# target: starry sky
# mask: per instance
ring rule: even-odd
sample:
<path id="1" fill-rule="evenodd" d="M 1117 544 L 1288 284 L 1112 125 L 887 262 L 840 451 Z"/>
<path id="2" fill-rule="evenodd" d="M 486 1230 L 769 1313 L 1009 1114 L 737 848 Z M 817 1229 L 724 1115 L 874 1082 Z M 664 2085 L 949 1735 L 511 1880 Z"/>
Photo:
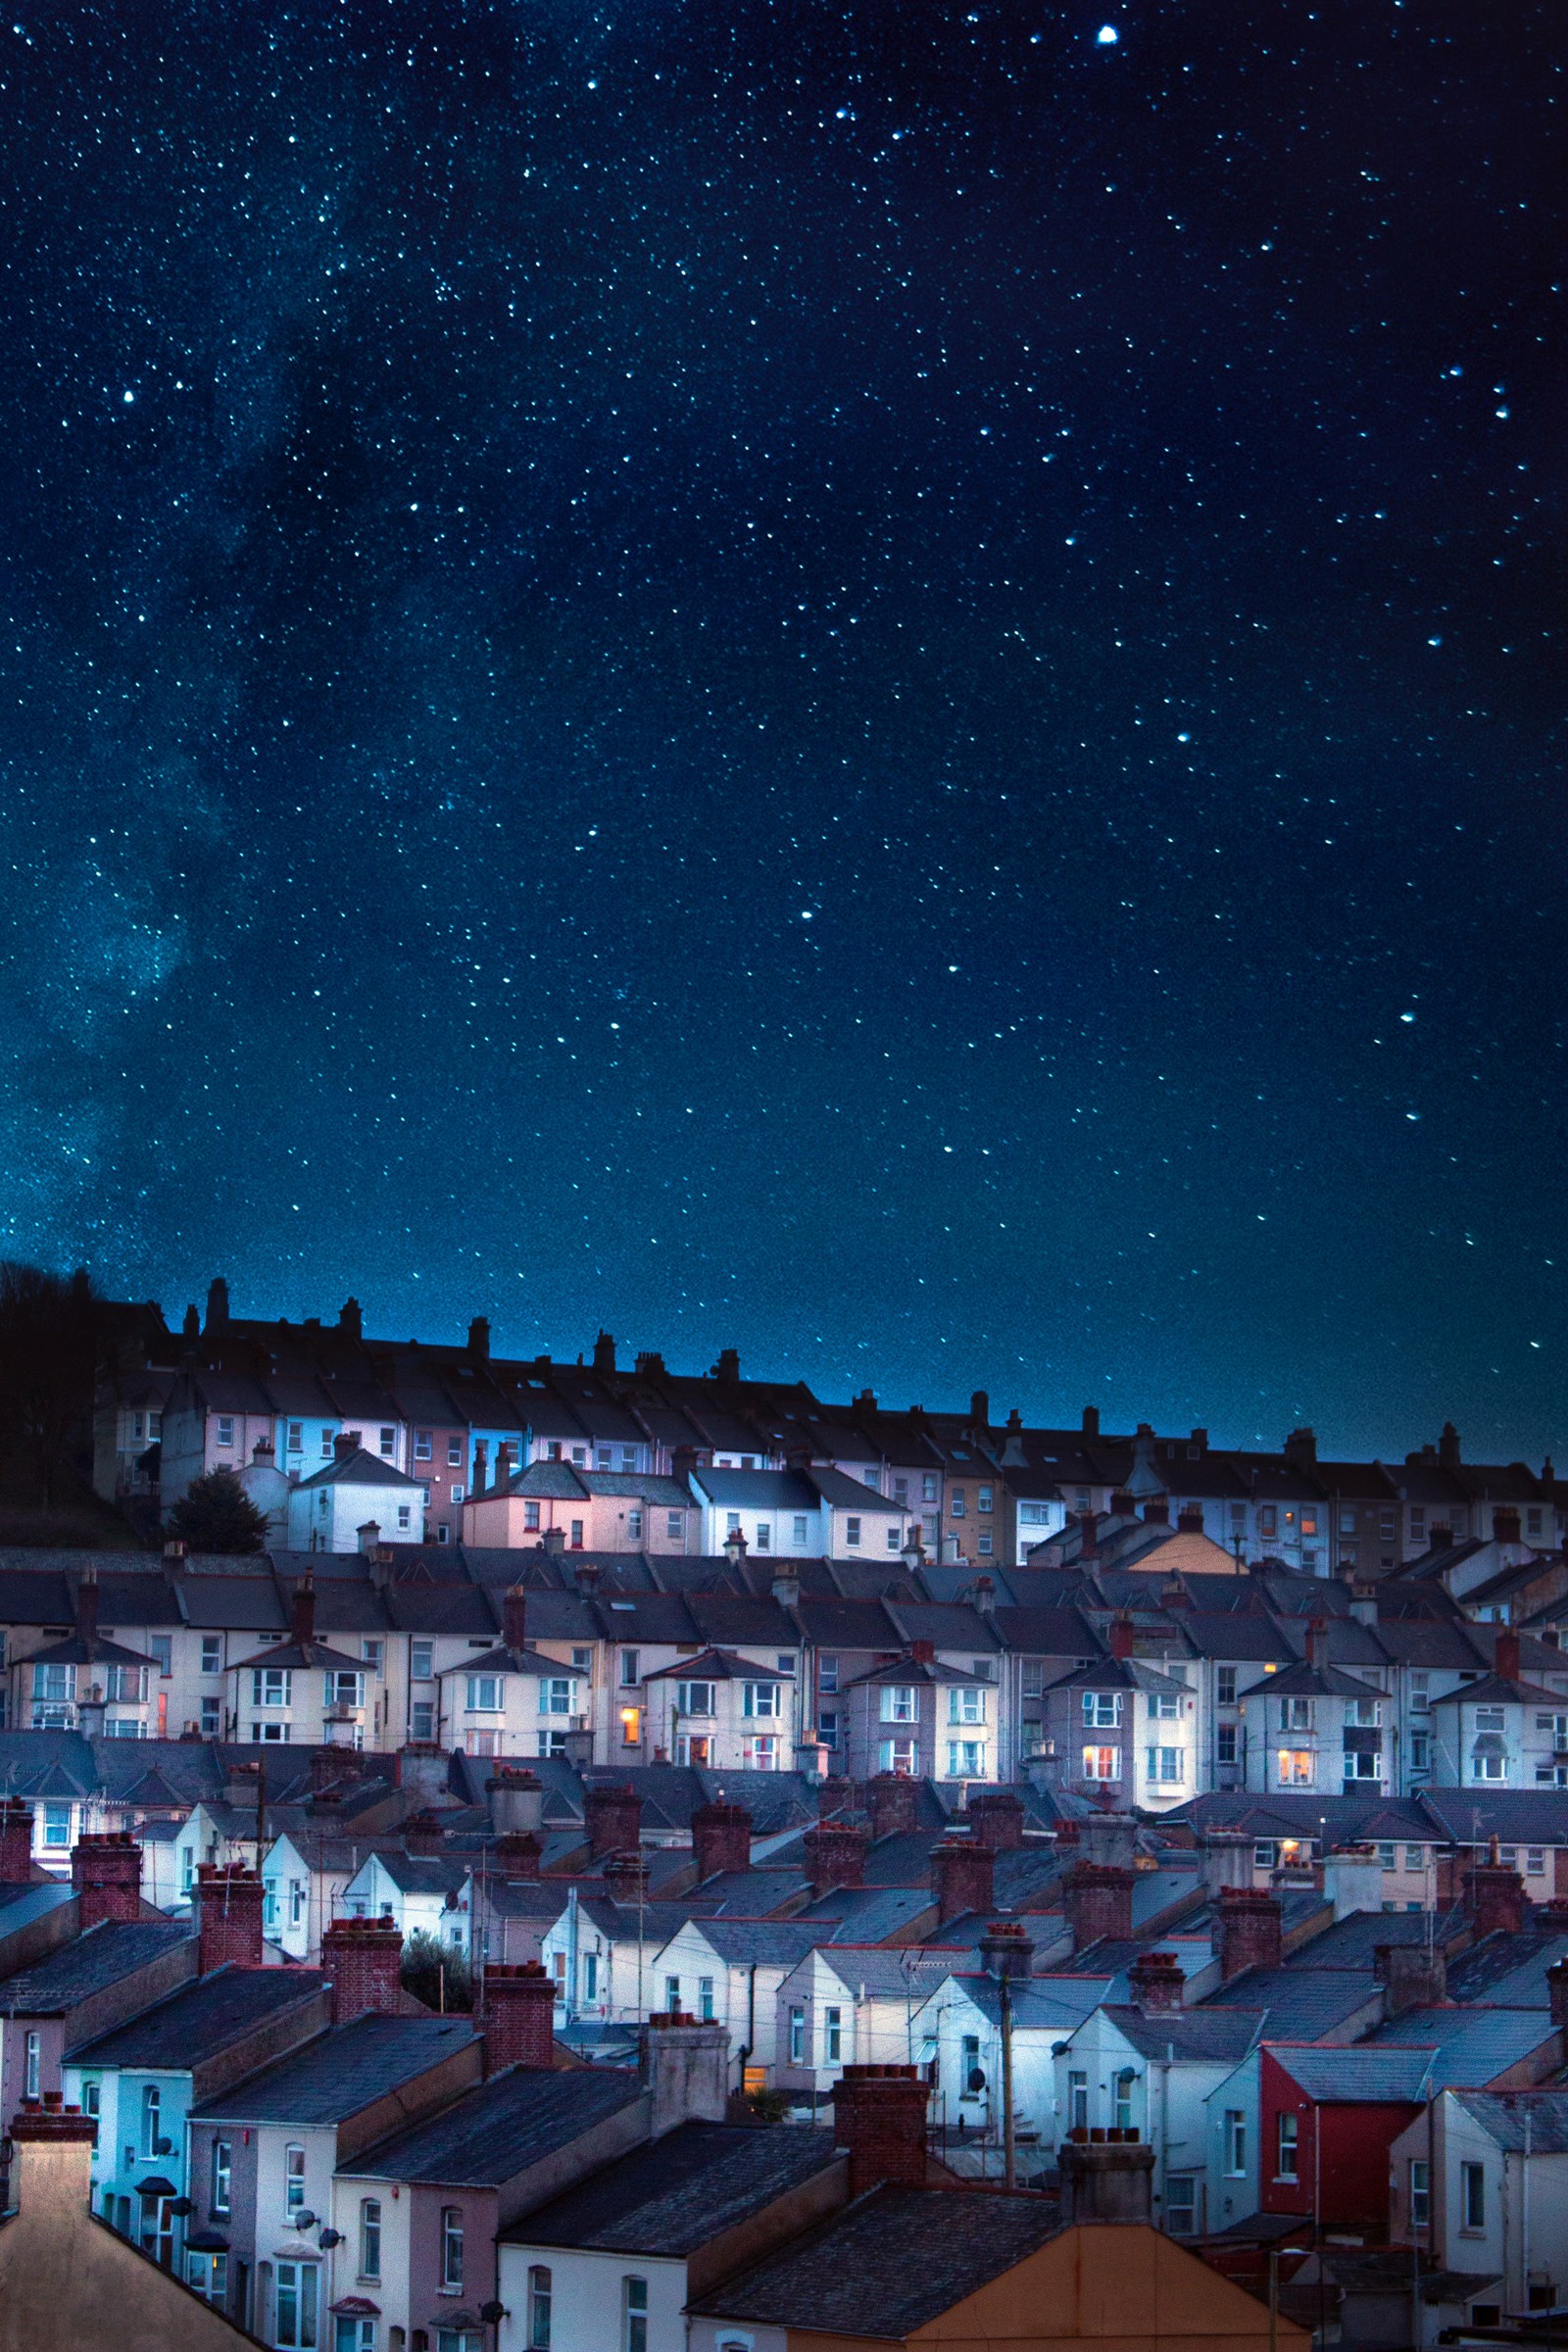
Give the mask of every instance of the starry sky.
<path id="1" fill-rule="evenodd" d="M 221 1270 L 240 1313 L 329 1313 L 353 1290 L 375 1330 L 441 1338 L 486 1310 L 501 1348 L 574 1354 L 601 1325 L 692 1370 L 734 1344 L 746 1369 L 943 1406 L 982 1386 L 1034 1418 L 1146 1416 L 1248 1444 L 1312 1419 L 1324 1446 L 1398 1454 L 1453 1416 L 1472 1456 L 1565 1451 L 1562 852 L 1555 495 L 1554 9 L 1458 0 L 1169 0 L 1118 9 L 901 0 L 108 0 L 20 4 L 0 26 L 0 1246 L 179 1309 Z"/>

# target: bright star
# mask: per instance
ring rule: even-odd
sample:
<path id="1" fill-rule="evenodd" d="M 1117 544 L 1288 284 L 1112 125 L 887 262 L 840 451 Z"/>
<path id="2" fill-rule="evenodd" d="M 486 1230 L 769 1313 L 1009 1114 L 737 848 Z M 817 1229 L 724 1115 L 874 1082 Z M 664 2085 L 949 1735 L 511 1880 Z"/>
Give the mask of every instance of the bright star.
<path id="1" fill-rule="evenodd" d="M 1101 25 L 1097 35 L 1097 44 L 1102 46 L 1116 45 L 1119 40 L 1119 30 L 1109 24 Z"/>

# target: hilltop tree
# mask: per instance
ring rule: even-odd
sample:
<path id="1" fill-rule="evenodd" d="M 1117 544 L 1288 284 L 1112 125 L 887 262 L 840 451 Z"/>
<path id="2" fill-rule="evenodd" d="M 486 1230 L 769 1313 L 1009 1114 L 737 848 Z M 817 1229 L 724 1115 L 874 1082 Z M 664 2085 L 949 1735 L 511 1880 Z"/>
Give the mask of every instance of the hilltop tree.
<path id="1" fill-rule="evenodd" d="M 253 1502 L 233 1471 L 220 1468 L 194 1479 L 185 1496 L 167 1514 L 168 1533 L 184 1541 L 193 1551 L 237 1554 L 263 1550 L 267 1536 L 267 1517 Z"/>
<path id="2" fill-rule="evenodd" d="M 52 1509 L 74 1438 L 91 1426 L 101 1306 L 84 1269 L 68 1278 L 23 1262 L 0 1262 L 0 1421 L 30 1459 L 45 1506 Z"/>

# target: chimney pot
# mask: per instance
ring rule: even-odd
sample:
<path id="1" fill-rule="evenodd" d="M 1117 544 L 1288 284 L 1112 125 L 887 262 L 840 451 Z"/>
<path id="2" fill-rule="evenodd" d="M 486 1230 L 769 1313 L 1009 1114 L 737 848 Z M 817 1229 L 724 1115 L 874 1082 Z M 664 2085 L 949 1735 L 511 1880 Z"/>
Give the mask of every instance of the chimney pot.
<path id="1" fill-rule="evenodd" d="M 1184 1976 L 1175 1954 L 1167 1951 L 1141 1954 L 1128 1973 L 1134 2002 L 1146 2015 L 1177 2013 L 1184 2005 Z"/>

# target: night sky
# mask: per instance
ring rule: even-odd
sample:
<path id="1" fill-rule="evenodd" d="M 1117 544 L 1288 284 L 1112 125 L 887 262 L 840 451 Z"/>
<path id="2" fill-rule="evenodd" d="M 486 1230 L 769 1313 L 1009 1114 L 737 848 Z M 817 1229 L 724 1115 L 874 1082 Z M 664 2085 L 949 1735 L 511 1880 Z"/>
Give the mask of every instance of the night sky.
<path id="1" fill-rule="evenodd" d="M 1274 1441 L 1310 1418 L 1324 1446 L 1400 1454 L 1452 1415 L 1472 1456 L 1568 1451 L 1563 1150 L 1564 836 L 1553 499 L 1556 432 L 1553 7 L 1434 0 L 1090 7 L 731 0 L 50 3 L 0 25 L 0 1246 L 179 1309 L 221 1270 L 240 1313 L 328 1313 L 353 1290 L 376 1331 L 449 1339 L 485 1310 L 502 1348 L 575 1354 L 601 1325 L 692 1370 L 735 1344 L 744 1368 L 937 1407 L 986 1385 L 998 1412 L 1207 1423 L 1217 1442 Z"/>

